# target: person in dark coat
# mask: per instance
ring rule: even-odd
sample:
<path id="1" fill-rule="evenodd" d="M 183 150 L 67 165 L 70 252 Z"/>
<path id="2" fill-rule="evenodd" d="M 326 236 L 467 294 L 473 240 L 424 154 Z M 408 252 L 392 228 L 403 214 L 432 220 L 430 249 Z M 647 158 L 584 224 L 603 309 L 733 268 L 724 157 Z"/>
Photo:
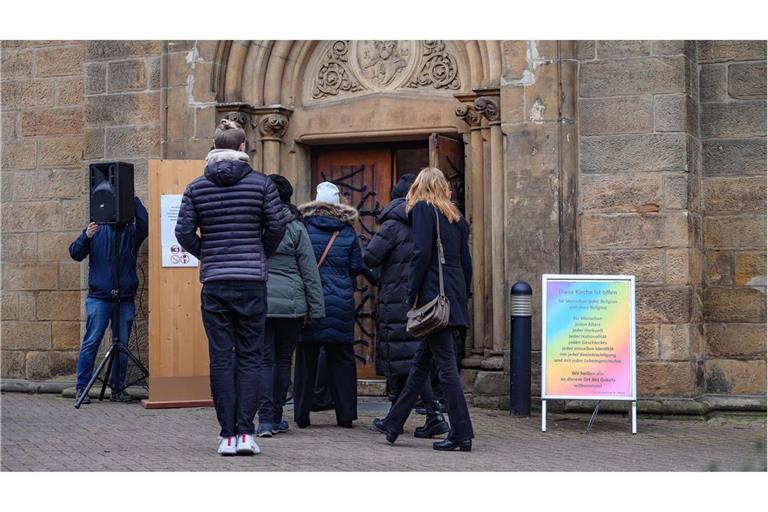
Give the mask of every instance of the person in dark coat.
<path id="1" fill-rule="evenodd" d="M 450 187 L 442 172 L 436 168 L 426 168 L 420 172 L 406 198 L 406 207 L 411 220 L 414 248 L 409 272 L 407 300 L 410 305 L 424 305 L 439 295 L 439 260 L 436 240 L 439 228 L 443 250 L 443 270 L 444 292 L 450 303 L 448 327 L 434 331 L 422 341 L 414 358 L 413 367 L 401 395 L 383 420 L 375 418 L 372 428 L 384 434 L 390 443 L 394 443 L 426 383 L 429 379 L 432 360 L 436 364 L 452 429 L 446 439 L 433 444 L 433 449 L 470 451 L 474 435 L 469 413 L 462 389 L 456 364 L 454 329 L 469 327 L 469 313 L 467 303 L 470 294 L 472 274 L 471 258 L 468 244 L 469 226 L 450 199 Z"/>
<path id="2" fill-rule="evenodd" d="M 204 174 L 191 182 L 184 193 L 175 232 L 177 240 L 183 248 L 200 260 L 201 298 L 202 319 L 209 343 L 211 390 L 218 420 L 221 428 L 218 452 L 223 455 L 260 453 L 254 438 L 254 418 L 259 404 L 258 387 L 258 365 L 264 340 L 267 309 L 267 257 L 277 249 L 285 232 L 284 211 L 277 190 L 270 179 L 251 168 L 245 149 L 245 133 L 237 124 L 224 119 L 215 134 L 215 149 L 209 152 Z"/>
<path id="3" fill-rule="evenodd" d="M 310 410 L 312 406 L 320 348 L 324 346 L 329 376 L 329 383 L 335 406 L 337 425 L 349 428 L 357 417 L 357 383 L 354 347 L 355 305 L 354 297 L 356 275 L 363 273 L 361 250 L 354 227 L 358 219 L 358 213 L 355 208 L 340 203 L 339 189 L 329 181 L 318 184 L 316 200 L 300 206 L 299 210 L 306 220 L 308 231 L 321 277 L 325 306 L 325 318 L 311 319 L 302 332 L 296 355 L 297 364 L 294 386 L 294 418 L 298 428 L 306 428 L 310 423 Z"/>
<path id="4" fill-rule="evenodd" d="M 323 290 L 312 245 L 300 212 L 290 201 L 294 189 L 285 177 L 273 173 L 269 177 L 277 189 L 283 208 L 283 215 L 286 220 L 286 231 L 278 248 L 268 259 L 269 279 L 267 283 L 268 306 L 265 341 L 260 366 L 260 395 L 258 437 L 270 437 L 274 434 L 288 431 L 288 422 L 283 419 L 283 408 L 291 378 L 291 369 L 293 354 L 306 318 L 317 319 L 325 316 Z"/>
<path id="5" fill-rule="evenodd" d="M 115 225 L 100 225 L 91 221 L 69 248 L 70 256 L 77 262 L 89 257 L 88 294 L 85 304 L 87 321 L 85 334 L 81 344 L 77 365 L 76 399 L 83 393 L 92 376 L 95 360 L 107 326 L 111 324 L 113 309 Z M 139 248 L 148 235 L 148 212 L 138 198 L 134 198 L 135 220 L 130 225 L 122 226 L 119 231 L 120 271 L 119 281 L 120 297 L 118 337 L 120 345 L 127 345 L 135 314 L 134 299 L 139 283 L 136 271 L 136 261 Z M 119 381 L 113 371 L 111 382 L 112 392 L 111 401 L 130 402 L 130 398 L 122 389 L 125 385 L 128 355 L 120 350 L 119 361 Z M 86 396 L 82 403 L 90 403 L 90 399 Z"/>
<path id="6" fill-rule="evenodd" d="M 409 374 L 412 359 L 421 343 L 406 332 L 407 314 L 410 307 L 403 299 L 407 296 L 408 270 L 413 251 L 410 222 L 406 213 L 405 196 L 416 177 L 413 173 L 401 176 L 392 193 L 393 199 L 382 211 L 378 219 L 381 227 L 368 244 L 363 254 L 364 263 L 371 269 L 380 269 L 375 313 L 377 340 L 377 369 L 387 377 L 390 400 L 394 403 L 402 390 Z M 421 394 L 421 400 L 427 412 L 426 424 L 415 431 L 416 437 L 431 437 L 448 432 L 449 427 L 435 402 L 431 383 L 428 379 Z"/>

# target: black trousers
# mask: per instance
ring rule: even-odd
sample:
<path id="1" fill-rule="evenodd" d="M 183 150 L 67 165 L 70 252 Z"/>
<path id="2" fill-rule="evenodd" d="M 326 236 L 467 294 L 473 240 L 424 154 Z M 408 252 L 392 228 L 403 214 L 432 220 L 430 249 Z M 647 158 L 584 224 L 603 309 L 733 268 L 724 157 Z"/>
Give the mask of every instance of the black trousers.
<path id="1" fill-rule="evenodd" d="M 409 374 L 390 374 L 388 377 L 389 396 L 390 402 L 395 403 L 404 389 L 408 378 Z M 435 404 L 436 395 L 433 391 L 432 379 L 427 379 L 423 388 L 419 396 L 427 414 L 435 414 L 439 412 Z M 433 365 L 433 373 L 437 373 Z"/>
<path id="2" fill-rule="evenodd" d="M 259 423 L 277 423 L 283 420 L 283 409 L 291 379 L 291 370 L 293 353 L 299 338 L 304 321 L 304 318 L 266 318 L 266 331 L 259 371 L 260 394 L 259 413 Z"/>
<path id="3" fill-rule="evenodd" d="M 258 405 L 258 368 L 263 342 L 267 307 L 266 300 L 266 284 L 262 282 L 236 281 L 218 281 L 204 284 L 201 293 L 201 303 L 202 317 L 209 344 L 211 390 L 218 420 L 221 428 L 220 436 L 231 436 L 254 433 L 254 419 Z"/>
<path id="4" fill-rule="evenodd" d="M 310 421 L 310 411 L 313 401 L 320 349 L 322 345 L 325 351 L 329 376 L 328 384 L 334 401 L 337 422 L 353 421 L 357 419 L 357 384 L 356 367 L 353 344 L 344 343 L 299 343 L 296 353 L 296 368 L 294 386 L 294 421 L 301 425 L 308 425 Z"/>
<path id="5" fill-rule="evenodd" d="M 456 362 L 454 333 L 450 327 L 434 333 L 422 341 L 415 355 L 408 379 L 401 394 L 383 421 L 384 425 L 393 432 L 402 433 L 403 426 L 430 376 L 430 371 L 433 359 L 437 368 L 452 429 L 446 438 L 458 442 L 468 440 L 474 437 L 470 416 L 461 386 Z"/>

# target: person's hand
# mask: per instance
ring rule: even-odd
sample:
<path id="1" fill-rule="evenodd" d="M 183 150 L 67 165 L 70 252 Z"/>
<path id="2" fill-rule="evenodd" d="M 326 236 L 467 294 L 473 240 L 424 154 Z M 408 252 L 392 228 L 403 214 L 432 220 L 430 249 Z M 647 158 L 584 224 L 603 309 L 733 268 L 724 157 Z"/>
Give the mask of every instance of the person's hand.
<path id="1" fill-rule="evenodd" d="M 98 224 L 94 222 L 90 222 L 86 228 L 86 234 L 87 238 L 91 239 L 99 229 L 99 225 Z"/>

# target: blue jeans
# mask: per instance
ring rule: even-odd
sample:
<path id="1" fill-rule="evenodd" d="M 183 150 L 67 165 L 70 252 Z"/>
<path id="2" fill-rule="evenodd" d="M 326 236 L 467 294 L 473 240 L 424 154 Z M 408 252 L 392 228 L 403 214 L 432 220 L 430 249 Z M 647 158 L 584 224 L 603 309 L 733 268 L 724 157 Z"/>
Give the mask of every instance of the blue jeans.
<path id="1" fill-rule="evenodd" d="M 111 323 L 114 302 L 110 299 L 101 299 L 89 297 L 85 301 L 87 322 L 85 335 L 81 345 L 77 366 L 77 381 L 76 388 L 80 390 L 84 389 L 92 377 L 94 366 L 101 342 L 108 327 Z M 121 299 L 119 317 L 119 343 L 123 346 L 127 345 L 135 313 L 135 306 L 132 299 Z M 112 369 L 110 387 L 120 389 L 125 384 L 127 369 L 128 355 L 121 350 L 119 355 L 120 379 L 116 382 L 114 368 Z"/>

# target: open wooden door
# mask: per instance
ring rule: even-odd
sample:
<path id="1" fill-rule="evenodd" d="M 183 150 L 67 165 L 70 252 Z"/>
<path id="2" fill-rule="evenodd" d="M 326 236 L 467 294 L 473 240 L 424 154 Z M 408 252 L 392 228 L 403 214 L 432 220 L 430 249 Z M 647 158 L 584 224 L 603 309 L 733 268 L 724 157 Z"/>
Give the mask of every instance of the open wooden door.
<path id="1" fill-rule="evenodd" d="M 149 165 L 149 340 L 149 398 L 141 403 L 147 408 L 192 407 L 212 405 L 209 383 L 209 363 L 207 339 L 202 323 L 200 304 L 201 286 L 198 267 L 163 267 L 161 241 L 161 199 L 163 195 L 179 195 L 183 193 L 188 183 L 203 173 L 205 161 L 177 160 L 150 160 Z"/>
<path id="2" fill-rule="evenodd" d="M 464 149 L 462 141 L 434 133 L 430 135 L 429 148 L 429 158 L 430 166 L 439 168 L 445 175 L 451 185 L 452 191 L 452 198 L 462 213 L 465 214 L 465 189 L 464 182 L 465 178 L 464 167 Z"/>

